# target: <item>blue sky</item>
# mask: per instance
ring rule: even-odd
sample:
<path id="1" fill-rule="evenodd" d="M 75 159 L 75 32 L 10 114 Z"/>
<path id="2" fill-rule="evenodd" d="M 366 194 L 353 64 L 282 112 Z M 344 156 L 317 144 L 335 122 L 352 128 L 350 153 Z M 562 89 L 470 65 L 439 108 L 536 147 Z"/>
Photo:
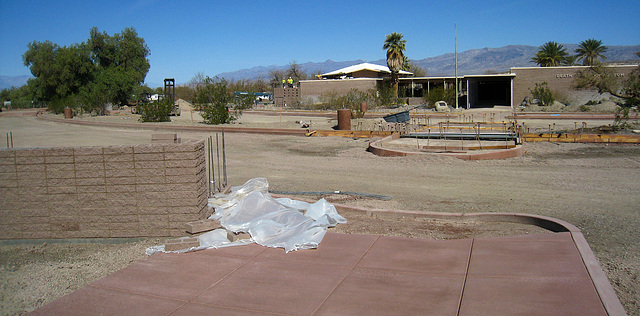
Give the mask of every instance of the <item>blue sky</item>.
<path id="1" fill-rule="evenodd" d="M 405 54 L 412 59 L 420 59 L 454 52 L 454 21 L 458 31 L 458 51 L 515 44 L 540 46 L 545 42 L 576 43 L 589 38 L 601 39 L 605 45 L 640 45 L 640 1 L 562 1 L 554 0 L 488 1 L 467 0 L 453 1 L 285 1 L 246 1 L 238 0 L 216 1 L 158 1 L 154 0 L 64 1 L 0 0 L 0 76 L 30 75 L 29 69 L 22 64 L 22 56 L 29 42 L 49 40 L 63 46 L 88 40 L 90 28 L 94 26 L 110 34 L 118 33 L 127 27 L 134 27 L 151 50 L 150 60 L 151 66 L 146 82 L 160 84 L 165 77 L 174 77 L 178 83 L 188 82 L 198 71 L 211 76 L 221 73 L 259 66 L 286 65 L 294 61 L 299 63 L 364 59 L 377 60 L 386 57 L 382 48 L 386 33 L 401 32 L 407 41 Z"/>

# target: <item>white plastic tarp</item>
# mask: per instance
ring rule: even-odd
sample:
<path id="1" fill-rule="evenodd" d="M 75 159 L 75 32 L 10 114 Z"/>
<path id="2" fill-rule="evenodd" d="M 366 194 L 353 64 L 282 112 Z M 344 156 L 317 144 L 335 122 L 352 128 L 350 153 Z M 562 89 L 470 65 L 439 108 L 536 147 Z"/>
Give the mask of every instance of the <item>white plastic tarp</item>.
<path id="1" fill-rule="evenodd" d="M 225 228 L 212 231 L 199 236 L 200 246 L 179 252 L 248 244 L 254 242 L 264 246 L 285 248 L 285 252 L 316 248 L 322 240 L 328 228 L 335 226 L 339 223 L 346 223 L 346 219 L 337 213 L 335 206 L 322 199 L 312 204 L 306 202 L 284 198 L 275 199 L 268 192 L 268 181 L 264 178 L 255 178 L 248 181 L 242 186 L 232 187 L 230 194 L 217 194 L 209 200 L 209 205 L 216 210 L 210 218 L 219 220 L 221 225 Z M 226 230 L 236 233 L 242 232 L 249 233 L 252 238 L 231 242 L 227 239 Z M 164 245 L 147 249 L 148 254 L 164 250 Z"/>
<path id="2" fill-rule="evenodd" d="M 232 188 L 231 193 L 224 195 L 217 195 L 209 200 L 209 205 L 215 208 L 215 212 L 210 218 L 218 219 L 223 227 L 230 231 L 249 233 L 254 241 L 263 246 L 284 248 L 286 252 L 303 249 L 316 248 L 324 236 L 328 227 L 332 227 L 340 223 L 346 223 L 346 219 L 338 214 L 334 206 L 322 199 L 312 204 L 286 198 L 275 199 L 268 192 L 268 181 L 264 178 L 255 178 L 247 181 L 244 185 Z"/>

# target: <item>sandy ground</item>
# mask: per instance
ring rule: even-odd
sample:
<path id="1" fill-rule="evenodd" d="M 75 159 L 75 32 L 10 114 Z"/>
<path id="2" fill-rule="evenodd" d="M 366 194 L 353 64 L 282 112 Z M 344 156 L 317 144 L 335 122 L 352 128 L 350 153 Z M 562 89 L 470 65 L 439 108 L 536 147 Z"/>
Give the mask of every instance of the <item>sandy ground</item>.
<path id="1" fill-rule="evenodd" d="M 387 158 L 373 155 L 365 151 L 370 140 L 349 138 L 280 136 L 226 133 L 226 141 L 229 182 L 237 186 L 254 177 L 267 177 L 273 190 L 292 191 L 347 191 L 387 195 L 393 198 L 389 201 L 340 196 L 329 196 L 330 201 L 363 207 L 442 212 L 516 212 L 550 216 L 570 222 L 581 229 L 629 314 L 640 315 L 640 283 L 638 279 L 640 268 L 640 196 L 637 189 L 640 184 L 640 145 L 610 145 L 527 143 L 525 157 L 491 161 L 464 161 L 454 158 L 434 156 Z M 145 240 L 122 244 L 46 244 L 0 245 L 0 308 L 3 314 L 20 314 L 57 298 L 143 257 L 145 248 L 159 240 Z M 76 126 L 38 120 L 33 117 L 0 117 L 0 137 L 12 132 L 15 147 L 81 146 L 150 143 L 152 130 Z M 353 214 L 345 214 L 350 223 L 337 227 L 334 231 L 445 239 L 535 233 L 540 229 L 521 225 L 490 224 L 471 222 L 461 223 L 405 218 L 374 218 Z M 326 118 L 246 115 L 236 124 L 255 127 L 288 125 L 297 128 L 295 120 L 309 119 L 323 126 L 332 126 L 336 123 Z M 177 132 L 182 139 L 204 139 L 212 133 Z M 95 120 L 129 120 L 128 118 L 112 117 L 108 118 L 81 118 Z M 178 121 L 190 117 L 183 114 Z"/>

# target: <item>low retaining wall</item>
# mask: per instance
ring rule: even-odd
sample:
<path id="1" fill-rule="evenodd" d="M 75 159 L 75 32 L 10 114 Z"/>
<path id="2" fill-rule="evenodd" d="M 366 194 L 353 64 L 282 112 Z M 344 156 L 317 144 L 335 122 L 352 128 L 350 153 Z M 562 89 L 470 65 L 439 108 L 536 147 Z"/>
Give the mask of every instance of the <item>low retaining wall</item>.
<path id="1" fill-rule="evenodd" d="M 386 141 L 389 141 L 400 138 L 400 134 L 395 134 L 369 144 L 368 151 L 378 156 L 393 157 L 397 157 L 415 155 L 441 155 L 450 156 L 465 160 L 480 160 L 503 159 L 518 157 L 521 157 L 524 153 L 522 146 L 518 145 L 513 148 L 505 149 L 499 149 L 487 151 L 475 152 L 471 150 L 466 153 L 433 153 L 409 151 L 405 151 L 398 149 L 394 149 L 382 147 L 380 144 Z"/>
<path id="2" fill-rule="evenodd" d="M 100 238 L 164 236 L 183 236 L 185 229 L 185 223 L 206 218 L 208 214 L 204 146 L 204 141 L 179 144 L 157 144 L 128 146 L 8 149 L 0 149 L 0 239 Z"/>

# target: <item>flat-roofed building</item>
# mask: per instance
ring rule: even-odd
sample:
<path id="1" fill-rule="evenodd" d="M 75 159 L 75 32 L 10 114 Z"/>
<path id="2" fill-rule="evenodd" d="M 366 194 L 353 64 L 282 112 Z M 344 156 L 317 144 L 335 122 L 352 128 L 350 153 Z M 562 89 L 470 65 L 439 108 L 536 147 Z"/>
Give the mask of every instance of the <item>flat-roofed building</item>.
<path id="1" fill-rule="evenodd" d="M 587 66 L 567 66 L 563 67 L 512 67 L 509 72 L 497 74 L 471 75 L 458 76 L 458 104 L 460 108 L 477 108 L 499 106 L 518 106 L 531 92 L 537 83 L 547 82 L 549 89 L 562 95 L 569 101 L 577 104 L 585 99 L 584 95 L 593 95 L 593 91 L 578 90 L 574 88 L 574 79 L 579 71 L 587 69 Z M 340 69 L 320 75 L 314 80 L 302 80 L 295 88 L 298 102 L 315 103 L 320 102 L 321 96 L 343 95 L 354 89 L 364 92 L 376 89 L 379 84 L 390 78 L 390 72 L 387 67 L 368 63 L 364 63 Z M 423 97 L 432 90 L 438 88 L 455 89 L 456 78 L 452 76 L 415 77 L 409 72 L 401 72 L 399 80 L 399 95 L 411 105 L 418 105 L 424 103 Z M 616 80 L 624 81 L 638 65 L 610 65 L 608 66 Z M 285 98 L 286 93 L 276 93 L 276 105 L 279 95 L 283 96 L 281 103 L 292 104 L 292 100 Z"/>

